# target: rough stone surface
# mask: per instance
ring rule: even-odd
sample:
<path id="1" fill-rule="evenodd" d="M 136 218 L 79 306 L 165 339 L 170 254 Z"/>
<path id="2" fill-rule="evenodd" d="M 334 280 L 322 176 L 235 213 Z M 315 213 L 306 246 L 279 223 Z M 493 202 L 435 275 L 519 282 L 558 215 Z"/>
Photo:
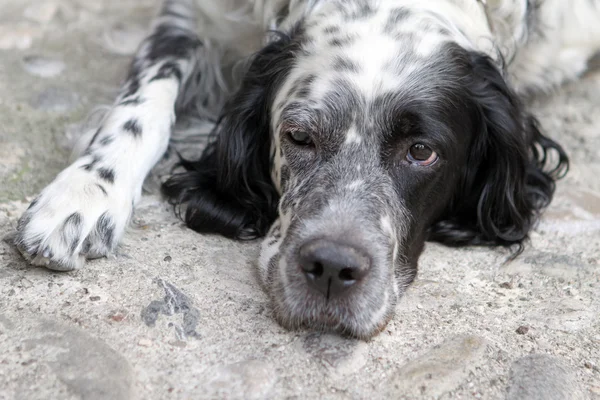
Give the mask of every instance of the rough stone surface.
<path id="1" fill-rule="evenodd" d="M 510 370 L 510 377 L 507 396 L 507 400 L 577 400 L 585 398 L 582 392 L 571 368 L 565 366 L 561 360 L 551 356 L 540 354 L 534 354 L 519 359 L 514 362 Z"/>
<path id="2" fill-rule="evenodd" d="M 452 249 L 429 243 L 421 259 L 418 279 L 398 304 L 395 317 L 381 334 L 366 343 L 323 333 L 286 331 L 274 321 L 269 301 L 256 280 L 254 266 L 259 243 L 237 243 L 214 236 L 198 235 L 185 228 L 166 203 L 154 194 L 145 195 L 115 257 L 91 261 L 84 269 L 68 274 L 29 267 L 10 244 L 0 239 L 0 399 L 136 398 L 140 399 L 235 398 L 322 398 L 326 399 L 403 398 L 548 398 L 549 379 L 560 388 L 553 393 L 569 395 L 565 388 L 579 388 L 582 398 L 600 399 L 600 100 L 600 72 L 595 73 L 531 104 L 546 133 L 563 144 L 572 158 L 571 172 L 557 187 L 556 198 L 533 233 L 522 255 L 510 263 L 504 263 L 510 253 L 501 249 L 477 248 Z M 96 105 L 111 104 L 130 61 L 130 54 L 157 8 L 159 0 L 0 0 L 0 238 L 14 231 L 17 219 L 31 200 L 68 163 L 68 143 L 75 141 L 80 124 Z M 36 57 L 64 62 L 63 70 L 48 78 L 49 65 Z"/>

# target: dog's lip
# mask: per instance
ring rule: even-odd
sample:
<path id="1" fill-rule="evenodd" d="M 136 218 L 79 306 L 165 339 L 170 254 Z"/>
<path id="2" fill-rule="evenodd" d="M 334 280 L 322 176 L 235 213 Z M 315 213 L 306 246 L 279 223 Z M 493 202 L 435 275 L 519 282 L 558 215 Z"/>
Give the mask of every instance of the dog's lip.
<path id="1" fill-rule="evenodd" d="M 384 318 L 374 324 L 368 326 L 352 325 L 352 318 L 345 317 L 335 314 L 331 311 L 311 316 L 311 313 L 305 312 L 298 316 L 292 316 L 281 309 L 275 312 L 274 316 L 278 323 L 284 327 L 291 330 L 304 329 L 310 331 L 322 331 L 335 333 L 362 340 L 368 340 L 384 331 L 394 316 L 393 307 L 391 312 L 387 312 Z"/>

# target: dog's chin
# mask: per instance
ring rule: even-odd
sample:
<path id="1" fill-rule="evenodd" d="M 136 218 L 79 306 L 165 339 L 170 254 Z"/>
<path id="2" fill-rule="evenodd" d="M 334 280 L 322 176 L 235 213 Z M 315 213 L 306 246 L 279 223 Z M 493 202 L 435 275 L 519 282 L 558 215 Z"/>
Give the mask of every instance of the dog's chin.
<path id="1" fill-rule="evenodd" d="M 336 333 L 348 337 L 367 340 L 383 331 L 394 314 L 396 300 L 391 291 L 386 291 L 390 295 L 382 295 L 377 304 L 373 304 L 373 298 L 362 302 L 360 298 L 348 297 L 327 300 L 322 294 L 313 292 L 310 288 L 301 288 L 289 286 L 285 290 L 281 284 L 271 288 L 271 297 L 273 302 L 274 314 L 276 321 L 285 328 L 291 330 L 306 329 L 316 331 Z"/>

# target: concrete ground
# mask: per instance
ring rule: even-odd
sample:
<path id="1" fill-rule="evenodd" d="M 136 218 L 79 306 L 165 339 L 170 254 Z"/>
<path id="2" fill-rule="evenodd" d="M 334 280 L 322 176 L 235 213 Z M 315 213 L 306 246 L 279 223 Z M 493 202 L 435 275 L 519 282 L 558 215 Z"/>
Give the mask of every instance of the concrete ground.
<path id="1" fill-rule="evenodd" d="M 258 243 L 238 243 L 213 236 L 202 236 L 186 229 L 157 195 L 145 196 L 116 257 L 91 261 L 84 269 L 70 273 L 58 273 L 28 266 L 8 241 L 0 241 L 0 399 L 325 398 L 417 398 L 600 399 L 600 73 L 590 73 L 586 78 L 533 105 L 547 133 L 565 146 L 572 159 L 572 171 L 558 186 L 557 196 L 519 259 L 505 265 L 506 251 L 483 248 L 452 249 L 429 243 L 421 261 L 419 277 L 397 306 L 397 315 L 380 335 L 366 342 L 313 332 L 284 330 L 272 319 L 269 301 L 253 275 Z M 68 149 L 79 123 L 94 106 L 111 102 L 134 49 L 158 0 L 0 0 L 0 236 L 11 233 L 28 202 L 66 165 Z"/>

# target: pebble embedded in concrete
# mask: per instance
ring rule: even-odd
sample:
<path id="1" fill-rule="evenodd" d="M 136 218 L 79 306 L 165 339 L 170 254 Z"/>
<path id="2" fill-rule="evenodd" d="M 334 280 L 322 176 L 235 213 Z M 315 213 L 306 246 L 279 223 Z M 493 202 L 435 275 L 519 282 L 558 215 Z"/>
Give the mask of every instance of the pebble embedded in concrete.
<path id="1" fill-rule="evenodd" d="M 409 361 L 393 374 L 389 383 L 393 397 L 417 395 L 431 397 L 438 397 L 454 389 L 463 382 L 468 376 L 483 360 L 487 344 L 483 338 L 472 335 L 452 337 L 427 351 L 422 355 Z"/>
<path id="2" fill-rule="evenodd" d="M 0 22 L 0 50 L 25 50 L 30 48 L 35 40 L 41 36 L 42 32 L 39 27 L 32 26 L 29 24 L 22 24 L 14 25 L 10 24 L 2 25 Z"/>
<path id="3" fill-rule="evenodd" d="M 215 367 L 211 369 L 209 378 L 204 389 L 204 395 L 207 398 L 221 398 L 246 399 L 251 400 L 269 398 L 269 394 L 277 379 L 277 375 L 273 367 L 266 362 L 261 360 L 248 360 L 242 362 Z"/>
<path id="4" fill-rule="evenodd" d="M 147 33 L 147 30 L 134 25 L 128 25 L 118 24 L 105 31 L 103 38 L 103 44 L 105 48 L 114 53 L 124 55 L 134 54 Z"/>
<path id="5" fill-rule="evenodd" d="M 328 370 L 337 375 L 346 375 L 354 373 L 360 370 L 366 364 L 368 357 L 368 345 L 363 341 L 344 338 L 337 335 L 320 333 L 310 333 L 301 341 L 303 350 L 307 353 Z"/>
<path id="6" fill-rule="evenodd" d="M 34 55 L 30 55 L 23 58 L 24 67 L 27 71 L 33 75 L 38 76 L 44 78 L 48 78 L 55 77 L 59 75 L 64 71 L 65 67 L 65 63 L 58 59 L 49 57 Z"/>
<path id="7" fill-rule="evenodd" d="M 75 93 L 67 89 L 55 87 L 49 87 L 33 97 L 30 102 L 32 107 L 41 111 L 63 113 L 74 109 L 78 104 L 79 96 Z"/>
<path id="8" fill-rule="evenodd" d="M 57 13 L 59 9 L 59 3 L 56 1 L 43 1 L 37 0 L 25 9 L 23 14 L 26 19 L 40 23 L 48 23 L 54 18 Z"/>

